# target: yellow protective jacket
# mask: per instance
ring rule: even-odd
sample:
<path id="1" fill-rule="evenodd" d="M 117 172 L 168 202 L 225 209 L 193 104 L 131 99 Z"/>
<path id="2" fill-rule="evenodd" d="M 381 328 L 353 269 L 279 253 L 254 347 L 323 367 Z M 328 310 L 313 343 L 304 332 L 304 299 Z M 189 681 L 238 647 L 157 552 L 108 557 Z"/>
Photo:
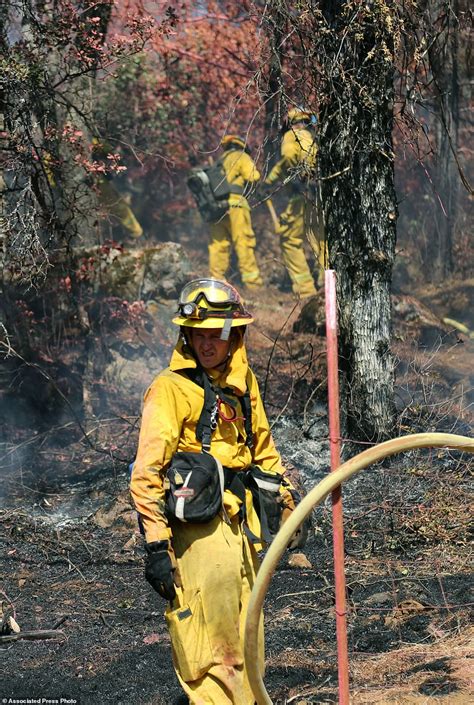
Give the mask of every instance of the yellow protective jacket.
<path id="1" fill-rule="evenodd" d="M 176 451 L 199 452 L 202 446 L 196 437 L 196 427 L 200 417 L 204 400 L 204 389 L 178 373 L 197 366 L 194 357 L 187 353 L 180 340 L 175 349 L 168 367 L 157 376 L 145 394 L 138 451 L 132 475 L 130 487 L 132 497 L 143 523 L 147 542 L 171 539 L 171 531 L 165 515 L 165 498 L 164 475 Z M 212 436 L 211 453 L 226 467 L 242 470 L 254 463 L 270 474 L 283 474 L 284 470 L 273 440 L 255 376 L 248 365 L 243 337 L 239 335 L 239 341 L 229 360 L 229 364 L 223 373 L 210 374 L 215 386 L 233 388 L 237 397 L 242 396 L 248 387 L 252 409 L 252 427 L 254 442 L 252 449 L 245 445 L 245 431 L 243 418 L 230 422 L 219 418 L 217 427 Z M 240 507 L 240 500 L 228 490 L 224 490 L 224 506 L 229 517 L 236 516 Z M 249 525 L 253 532 L 259 526 L 251 502 L 251 492 L 247 491 L 247 513 Z M 237 416 L 243 416 L 237 407 Z"/>
<path id="2" fill-rule="evenodd" d="M 317 147 L 313 134 L 308 130 L 304 128 L 292 129 L 285 133 L 282 140 L 281 149 L 281 158 L 274 166 L 267 177 L 265 183 L 272 185 L 278 181 L 284 181 L 291 178 L 293 172 L 296 177 L 303 177 L 314 169 L 316 163 Z"/>
<path id="3" fill-rule="evenodd" d="M 260 179 L 260 174 L 253 160 L 248 153 L 240 149 L 231 149 L 225 151 L 221 159 L 227 180 L 230 184 L 238 186 L 244 189 L 248 184 L 252 184 L 256 182 Z M 229 203 L 232 207 L 242 207 L 250 210 L 249 204 L 244 196 L 236 194 L 230 194 L 228 199 Z"/>

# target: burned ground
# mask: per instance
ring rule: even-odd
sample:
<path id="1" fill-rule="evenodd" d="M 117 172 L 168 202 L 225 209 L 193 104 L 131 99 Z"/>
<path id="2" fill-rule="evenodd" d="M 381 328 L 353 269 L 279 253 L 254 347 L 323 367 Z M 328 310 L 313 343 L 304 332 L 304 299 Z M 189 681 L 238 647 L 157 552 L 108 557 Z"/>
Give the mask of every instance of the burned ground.
<path id="1" fill-rule="evenodd" d="M 169 640 L 162 615 L 163 603 L 143 579 L 143 548 L 133 525 L 133 512 L 124 510 L 114 496 L 126 485 L 125 475 L 111 482 L 101 496 L 116 508 L 114 512 L 92 514 L 88 519 L 58 526 L 33 518 L 27 510 L 11 509 L 0 514 L 4 545 L 0 565 L 4 580 L 4 591 L 15 607 L 17 621 L 23 631 L 57 628 L 57 639 L 37 641 L 20 640 L 2 645 L 2 697 L 25 698 L 39 697 L 76 699 L 83 703 L 172 705 L 180 702 L 180 691 L 172 669 Z M 375 508 L 372 486 L 380 486 L 388 472 L 404 483 L 405 491 L 413 489 L 413 462 L 372 469 L 369 481 L 348 492 L 345 500 L 351 509 L 346 521 L 349 643 L 354 702 L 363 702 L 366 694 L 375 702 L 405 702 L 396 696 L 419 694 L 421 703 L 434 696 L 465 696 L 467 702 L 469 615 L 469 554 L 465 517 L 457 512 L 449 522 L 450 497 L 445 497 L 445 518 L 436 520 L 437 503 L 426 506 L 424 519 L 412 497 L 406 495 L 403 511 L 384 498 L 397 517 Z M 267 672 L 265 682 L 274 702 L 337 703 L 337 678 L 331 562 L 330 509 L 327 504 L 315 511 L 311 538 L 305 552 L 313 567 L 289 567 L 287 554 L 274 577 L 266 603 Z M 468 505 L 467 464 L 460 457 L 443 486 L 458 486 L 451 509 Z M 430 465 L 433 475 L 424 481 L 434 484 L 434 472 L 446 473 L 446 453 Z"/>
<path id="2" fill-rule="evenodd" d="M 0 698 L 74 698 L 83 704 L 178 705 L 181 694 L 171 665 L 170 646 L 162 615 L 164 604 L 143 579 L 143 546 L 127 496 L 128 466 L 136 446 L 140 392 L 122 399 L 119 386 L 110 390 L 108 407 L 79 427 L 74 418 L 59 418 L 54 429 L 33 432 L 10 424 L 9 442 L 2 445 L 4 507 L 0 512 L 2 603 L 13 611 L 22 632 L 55 628 L 56 638 L 40 640 L 18 639 L 1 643 L 2 676 Z M 344 488 L 349 648 L 353 703 L 471 703 L 468 689 L 470 646 L 469 612 L 471 608 L 469 522 L 471 456 L 444 450 L 410 452 L 365 471 Z M 265 683 L 274 703 L 337 703 L 337 664 L 333 592 L 330 502 L 315 509 L 306 555 L 311 565 L 290 566 L 287 553 L 272 581 L 265 605 L 267 668 Z M 276 439 L 288 466 L 307 491 L 328 472 L 324 339 L 317 327 L 307 329 L 299 320 L 297 337 L 292 329 L 300 313 L 289 294 L 274 292 L 260 304 L 259 320 L 249 332 L 249 355 L 259 378 Z M 398 360 L 397 398 L 399 421 L 393 436 L 422 431 L 441 431 L 471 435 L 472 340 L 429 318 L 415 298 L 394 300 L 395 320 L 394 350 Z M 120 338 L 139 358 L 136 330 Z M 167 357 L 172 339 L 162 336 L 160 356 Z"/>

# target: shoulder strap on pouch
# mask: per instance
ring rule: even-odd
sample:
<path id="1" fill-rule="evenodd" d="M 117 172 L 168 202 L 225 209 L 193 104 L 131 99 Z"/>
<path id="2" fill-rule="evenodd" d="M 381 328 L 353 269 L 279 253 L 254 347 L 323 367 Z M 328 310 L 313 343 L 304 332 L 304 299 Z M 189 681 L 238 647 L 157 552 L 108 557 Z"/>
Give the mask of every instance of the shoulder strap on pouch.
<path id="1" fill-rule="evenodd" d="M 186 371 L 190 379 L 204 390 L 204 402 L 200 417 L 196 429 L 196 437 L 201 442 L 203 450 L 209 452 L 211 445 L 211 440 L 212 434 L 217 425 L 217 396 L 206 373 L 200 366 Z"/>
<path id="2" fill-rule="evenodd" d="M 252 427 L 252 412 L 250 396 L 248 388 L 241 399 L 242 410 L 245 418 L 244 424 L 245 428 L 246 438 L 245 444 L 250 448 L 252 448 L 254 444 L 253 434 Z"/>
<path id="3" fill-rule="evenodd" d="M 211 440 L 212 434 L 217 425 L 217 397 L 218 393 L 211 383 L 208 376 L 201 367 L 197 367 L 184 370 L 183 374 L 204 390 L 204 401 L 201 413 L 196 429 L 196 437 L 201 442 L 203 450 L 210 451 Z M 241 403 L 244 418 L 245 436 L 246 436 L 245 443 L 250 449 L 253 445 L 252 414 L 250 395 L 247 389 L 242 397 L 238 397 Z M 226 393 L 233 393 L 233 389 L 222 389 L 223 396 Z"/>

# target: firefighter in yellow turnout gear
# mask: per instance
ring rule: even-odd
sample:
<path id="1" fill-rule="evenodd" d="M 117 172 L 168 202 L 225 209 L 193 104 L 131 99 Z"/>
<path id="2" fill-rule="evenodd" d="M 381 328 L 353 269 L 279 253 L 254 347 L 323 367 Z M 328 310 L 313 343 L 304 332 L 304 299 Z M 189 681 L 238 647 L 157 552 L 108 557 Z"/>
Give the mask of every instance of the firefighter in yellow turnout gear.
<path id="1" fill-rule="evenodd" d="M 233 187 L 240 187 L 242 194 L 232 193 L 228 196 L 229 209 L 226 215 L 216 223 L 211 223 L 209 249 L 209 269 L 212 277 L 221 278 L 225 277 L 229 269 L 231 249 L 233 244 L 237 258 L 242 282 L 247 288 L 256 288 L 262 286 L 263 282 L 255 256 L 256 240 L 251 221 L 250 209 L 245 193 L 249 186 L 260 179 L 260 174 L 252 158 L 248 152 L 244 140 L 235 135 L 226 135 L 221 142 L 224 152 L 222 162 L 227 180 Z"/>
<path id="2" fill-rule="evenodd" d="M 138 221 L 126 197 L 119 192 L 113 182 L 112 175 L 98 173 L 96 180 L 96 186 L 100 204 L 111 225 L 115 226 L 119 225 L 135 239 L 143 235 L 143 229 L 141 225 Z M 94 137 L 92 141 L 92 154 L 93 158 L 107 163 L 107 158 L 113 151 L 112 146 L 107 142 Z"/>
<path id="3" fill-rule="evenodd" d="M 280 215 L 279 232 L 284 263 L 292 282 L 292 290 L 302 298 L 310 297 L 316 294 L 314 282 L 304 253 L 303 240 L 306 231 L 316 229 L 316 210 L 307 201 L 304 191 L 304 182 L 314 169 L 316 162 L 317 148 L 314 136 L 308 128 L 311 123 L 311 113 L 296 108 L 289 111 L 288 116 L 289 128 L 283 136 L 281 147 L 281 157 L 270 172 L 265 181 L 268 187 L 284 181 L 289 197 L 289 201 L 285 211 Z M 324 268 L 324 244 L 315 232 L 319 252 L 318 259 L 323 270 Z"/>
<path id="4" fill-rule="evenodd" d="M 272 437 L 255 376 L 248 365 L 244 339 L 245 326 L 254 320 L 244 307 L 237 291 L 225 282 L 212 279 L 192 281 L 184 288 L 179 301 L 179 313 L 172 321 L 180 326 L 181 333 L 168 368 L 158 375 L 146 393 L 137 455 L 131 479 L 131 494 L 142 521 L 146 540 L 146 579 L 169 602 L 165 615 L 171 639 L 175 672 L 191 705 L 253 705 L 254 701 L 244 668 L 243 637 L 247 608 L 258 565 L 257 551 L 262 547 L 264 522 L 272 513 L 256 512 L 253 501 L 255 489 L 238 483 L 251 471 L 259 487 L 269 487 L 279 523 L 294 508 L 297 497 L 290 483 L 283 477 L 284 469 Z M 199 497 L 199 488 L 192 485 L 191 473 L 181 479 L 180 492 L 168 487 L 176 460 L 194 459 L 195 454 L 224 467 L 226 480 L 217 515 L 201 521 L 186 521 L 186 503 Z M 262 623 L 257 656 L 263 669 L 264 648 Z M 173 493 L 182 506 L 179 513 L 170 511 L 170 500 Z M 304 530 L 295 535 L 293 547 L 303 546 L 305 535 Z M 211 409 L 208 405 L 209 384 L 217 395 Z M 198 373 L 206 377 L 207 383 L 198 383 Z"/>

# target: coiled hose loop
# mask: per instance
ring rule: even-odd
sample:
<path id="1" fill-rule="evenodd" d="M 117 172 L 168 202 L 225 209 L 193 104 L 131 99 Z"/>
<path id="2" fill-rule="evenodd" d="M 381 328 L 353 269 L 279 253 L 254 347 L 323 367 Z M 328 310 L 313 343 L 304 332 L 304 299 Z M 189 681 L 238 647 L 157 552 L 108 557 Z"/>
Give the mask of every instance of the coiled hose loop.
<path id="1" fill-rule="evenodd" d="M 271 578 L 281 557 L 286 549 L 293 534 L 316 506 L 322 502 L 330 492 L 361 470 L 389 456 L 405 451 L 418 448 L 441 447 L 474 453 L 474 439 L 460 435 L 437 433 L 421 433 L 396 438 L 379 444 L 362 452 L 343 464 L 336 470 L 330 473 L 305 496 L 281 528 L 270 546 L 257 575 L 250 599 L 245 629 L 244 656 L 247 675 L 258 705 L 273 705 L 266 690 L 258 667 L 257 650 L 258 625 L 260 620 L 263 603 Z"/>

